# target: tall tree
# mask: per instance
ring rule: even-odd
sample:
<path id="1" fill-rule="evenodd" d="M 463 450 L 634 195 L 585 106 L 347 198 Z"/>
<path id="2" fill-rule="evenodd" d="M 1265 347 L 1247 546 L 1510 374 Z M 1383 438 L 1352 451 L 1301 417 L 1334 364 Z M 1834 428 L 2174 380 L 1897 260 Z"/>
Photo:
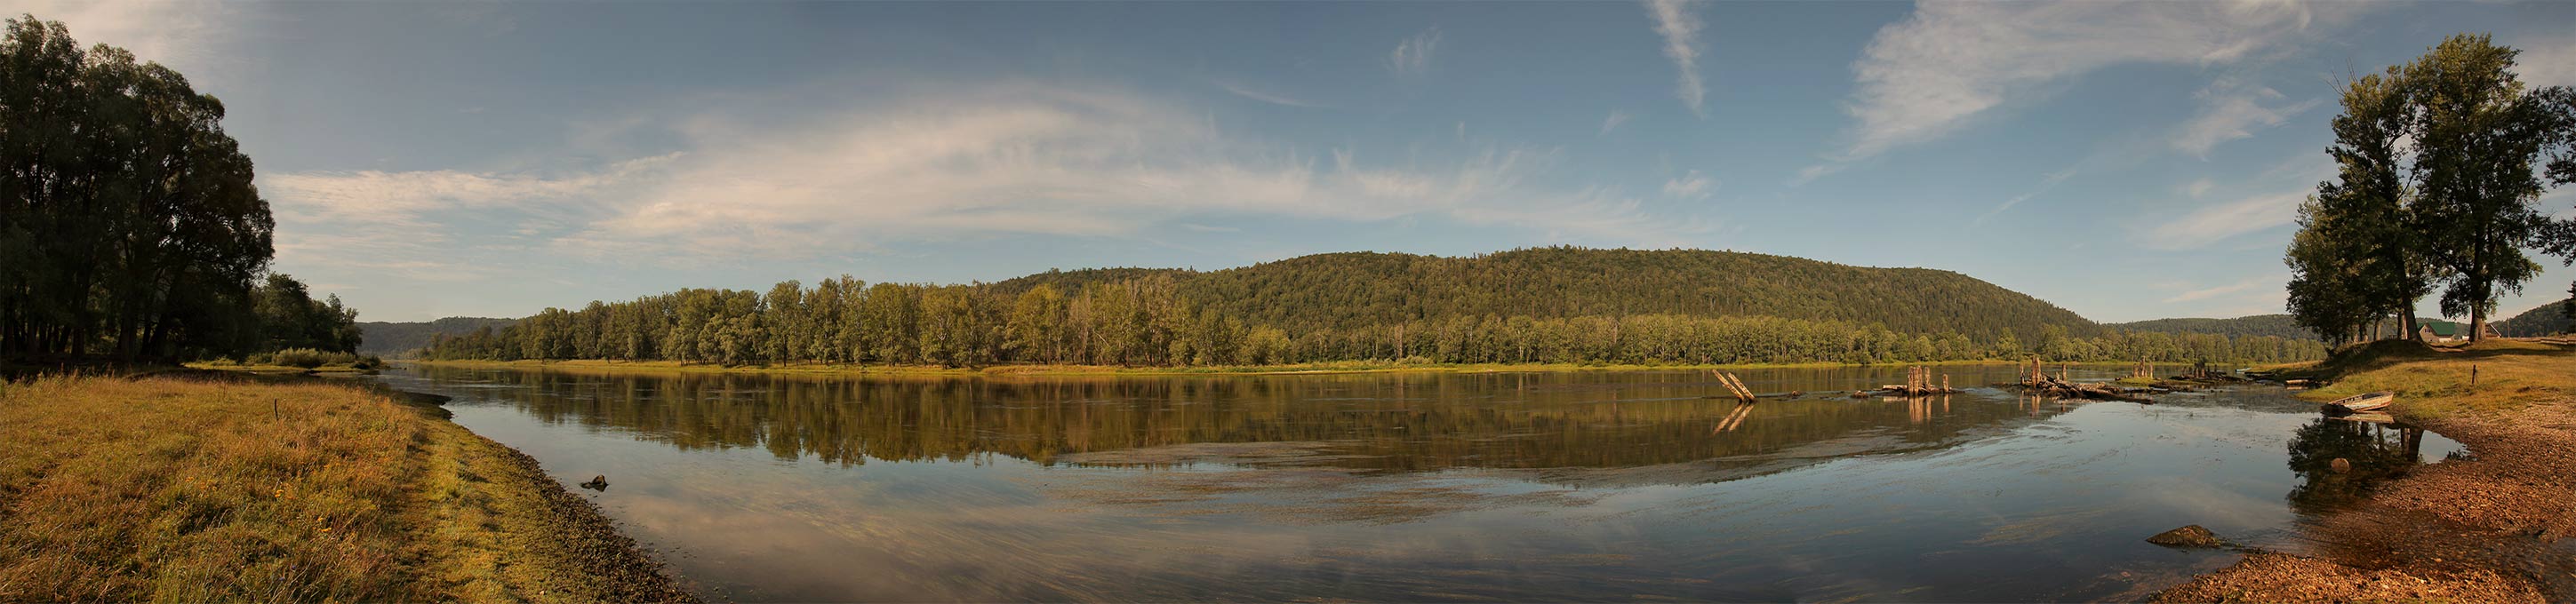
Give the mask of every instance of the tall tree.
<path id="1" fill-rule="evenodd" d="M 195 92 L 179 73 L 104 44 L 82 51 L 63 26 L 27 16 L 10 20 L 0 42 L 0 257 L 11 260 L 0 268 L 0 355 L 102 355 L 127 360 L 232 351 L 253 342 L 251 285 L 272 255 L 273 217 L 254 189 L 251 163 L 219 126 L 225 110 L 215 98 Z"/>
<path id="2" fill-rule="evenodd" d="M 2358 339 L 2358 331 L 2376 311 L 2363 295 L 2368 289 L 2357 285 L 2355 256 L 2347 254 L 2346 245 L 2337 239 L 2336 216 L 2321 210 L 2320 202 L 2313 198 L 2300 207 L 2299 220 L 2302 228 L 2294 234 L 2285 259 L 2293 273 L 2288 286 L 2288 308 L 2297 323 L 2325 337 L 2329 342 L 2340 343 Z"/>
<path id="3" fill-rule="evenodd" d="M 2418 154 L 2412 170 L 2419 188 L 2425 249 L 2447 285 L 2440 300 L 2444 314 L 2469 316 L 2472 340 L 2484 339 L 2486 321 L 2501 294 L 2520 292 L 2521 285 L 2539 272 L 2539 266 L 2524 254 L 2523 248 L 2547 244 L 2553 227 L 2536 202 L 2547 186 L 2538 163 L 2554 142 L 2565 141 L 2565 125 L 2555 118 L 2549 100 L 2564 94 L 2556 91 L 2528 92 L 2513 72 L 2518 51 L 2492 44 L 2487 35 L 2454 35 L 2402 70 L 2409 96 L 2419 113 L 2414 138 Z"/>
<path id="4" fill-rule="evenodd" d="M 2330 123 L 2336 139 L 2327 151 L 2338 167 L 2336 178 L 2319 184 L 2317 196 L 2300 210 L 2309 218 L 2303 225 L 2326 230 L 2308 244 L 2333 248 L 2308 250 L 2308 254 L 2350 265 L 2340 270 L 2338 286 L 2352 288 L 2351 295 L 2370 308 L 2396 316 L 2405 338 L 2418 339 L 2413 310 L 2417 301 L 2430 293 L 2429 266 L 2420 250 L 2425 244 L 2422 225 L 2410 194 L 2402 147 L 2414 126 L 2416 113 L 2407 99 L 2406 82 L 2399 70 L 2392 67 L 2386 75 L 2366 75 L 2347 82 L 2341 96 L 2343 112 Z"/>

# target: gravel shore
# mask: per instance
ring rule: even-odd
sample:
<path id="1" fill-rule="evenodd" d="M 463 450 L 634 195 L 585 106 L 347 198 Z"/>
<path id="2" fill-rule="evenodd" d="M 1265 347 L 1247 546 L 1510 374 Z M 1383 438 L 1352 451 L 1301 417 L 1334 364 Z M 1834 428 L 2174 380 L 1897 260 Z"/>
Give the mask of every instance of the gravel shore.
<path id="1" fill-rule="evenodd" d="M 2576 602 L 2576 548 L 2561 540 L 2576 532 L 2576 452 L 2576 401 L 2560 397 L 2511 410 L 2435 417 L 2400 417 L 2466 444 L 2476 456 L 2424 466 L 2380 487 L 2371 498 L 2352 508 L 2328 515 L 2306 531 L 2318 544 L 2316 556 L 2260 553 L 2157 595 L 2156 602 L 2264 601 L 2268 602 L 2423 601 L 2502 602 Z"/>

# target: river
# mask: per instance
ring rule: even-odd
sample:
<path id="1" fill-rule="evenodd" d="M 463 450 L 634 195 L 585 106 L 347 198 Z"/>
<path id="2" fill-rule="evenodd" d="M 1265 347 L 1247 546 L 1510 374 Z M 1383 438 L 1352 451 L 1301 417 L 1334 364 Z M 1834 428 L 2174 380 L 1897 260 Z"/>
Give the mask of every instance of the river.
<path id="1" fill-rule="evenodd" d="M 2229 551 L 2165 549 L 2142 540 L 2167 528 L 2198 523 L 2242 543 L 2299 552 L 2298 524 L 2361 496 L 2373 481 L 2461 451 L 2458 443 L 2421 431 L 2326 419 L 2276 386 L 2164 395 L 2155 403 L 2034 401 L 1994 387 L 1923 399 L 1814 397 L 1740 405 L 1706 372 L 1385 373 L 1272 376 L 873 378 L 704 373 L 604 374 L 404 366 L 378 378 L 400 389 L 448 395 L 455 422 L 537 458 L 566 488 L 605 474 L 608 488 L 582 491 L 707 595 L 740 601 L 1606 600 L 1997 601 L 2135 599 L 2236 559 Z M 1901 367 L 1736 371 L 1755 392 L 1825 391 L 1903 382 Z M 1936 367 L 1960 386 L 2012 381 L 2011 366 Z M 2336 456 L 2356 463 L 2350 474 L 2325 470 Z"/>

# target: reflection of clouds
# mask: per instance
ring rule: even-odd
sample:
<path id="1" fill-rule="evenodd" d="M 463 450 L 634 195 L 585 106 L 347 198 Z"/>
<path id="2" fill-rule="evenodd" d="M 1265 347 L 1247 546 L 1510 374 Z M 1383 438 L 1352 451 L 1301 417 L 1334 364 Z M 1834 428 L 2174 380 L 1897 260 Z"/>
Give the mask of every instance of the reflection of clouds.
<path id="1" fill-rule="evenodd" d="M 1050 474 L 1039 488 L 1050 497 L 1095 505 L 1134 508 L 1136 512 L 1160 516 L 1251 515 L 1266 521 L 1300 525 L 1335 523 L 1390 524 L 1417 522 L 1445 515 L 1484 510 L 1582 507 L 1599 496 L 1565 488 L 1534 488 L 1523 482 L 1476 477 L 1486 472 L 1369 474 L 1347 469 L 1304 467 L 1263 468 L 1220 466 L 1205 470 Z"/>
<path id="2" fill-rule="evenodd" d="M 2256 496 L 2228 489 L 2204 479 L 2181 476 L 2167 476 L 2141 480 L 2132 491 L 2143 498 L 2143 502 L 2171 510 L 2188 510 L 2195 522 L 2209 527 L 2225 536 L 2226 531 L 2285 526 L 2296 517 L 2276 496 Z"/>
<path id="3" fill-rule="evenodd" d="M 2293 400 L 2269 414 L 2261 400 L 2072 404 L 2032 420 L 2008 396 L 1965 395 L 1918 427 L 1905 404 L 1862 400 L 1763 401 L 1738 432 L 1709 433 L 1733 403 L 1641 400 L 1695 389 L 1675 375 L 1579 375 L 1580 380 L 1651 379 L 1657 382 L 1514 386 L 1518 376 L 1265 380 L 1226 390 L 1209 381 L 1153 380 L 1188 387 L 1137 391 L 1130 386 L 1038 390 L 1035 386 L 840 388 L 828 381 L 729 379 L 666 381 L 602 378 L 496 385 L 442 382 L 435 388 L 459 395 L 458 422 L 530 453 L 574 481 L 605 472 L 619 487 L 597 498 L 643 542 L 667 546 L 678 569 L 740 601 L 807 600 L 990 601 L 1375 599 L 2006 600 L 2086 599 L 2200 563 L 2139 540 L 2180 523 L 2202 523 L 2236 539 L 2287 525 L 2282 439 L 2314 412 Z M 1032 442 L 1131 444 L 1147 446 L 1026 448 Z M 1060 436 L 1085 421 L 1101 440 Z M 1673 427 L 1668 433 L 1606 431 L 1613 426 Z"/>

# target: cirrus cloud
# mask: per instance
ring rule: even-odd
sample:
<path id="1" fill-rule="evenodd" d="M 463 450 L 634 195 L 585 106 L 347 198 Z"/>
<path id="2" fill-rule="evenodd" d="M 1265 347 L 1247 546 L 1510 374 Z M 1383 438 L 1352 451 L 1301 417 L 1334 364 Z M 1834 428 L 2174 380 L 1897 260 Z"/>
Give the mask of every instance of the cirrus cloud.
<path id="1" fill-rule="evenodd" d="M 782 117 L 755 108 L 714 110 L 678 120 L 629 120 L 630 128 L 668 128 L 680 149 L 579 172 L 299 172 L 264 178 L 284 217 L 319 227 L 381 227 L 393 231 L 435 230 L 479 214 L 506 208 L 558 251 L 603 255 L 803 257 L 871 249 L 880 241 L 950 240 L 1020 234 L 1090 237 L 1127 236 L 1166 226 L 1261 217 L 1360 222 L 1431 216 L 1469 225 L 1523 228 L 1559 237 L 1618 244 L 1676 245 L 1707 229 L 1693 220 L 1654 215 L 1644 203 L 1606 187 L 1558 188 L 1539 184 L 1560 150 L 1467 143 L 1445 161 L 1418 158 L 1391 162 L 1356 149 L 1336 149 L 1317 155 L 1236 138 L 1187 107 L 1121 91 L 1026 85 L 996 85 L 925 95 L 901 103 Z"/>
<path id="2" fill-rule="evenodd" d="M 2011 102 L 2044 93 L 2049 85 L 2119 64 L 2219 65 L 2240 62 L 2289 46 L 2321 19 L 2339 20 L 2366 7 L 2309 4 L 2289 1 L 2181 2 L 1920 2 L 1911 18 L 1881 29 L 1852 66 L 1858 88 L 1844 110 L 1854 121 L 1845 144 L 1823 164 L 1801 171 L 1800 183 L 1840 170 L 1838 165 L 1882 154 L 1893 148 L 1941 138 Z M 2207 110 L 2228 115 L 2196 118 L 2204 131 L 2176 144 L 2196 149 L 2228 140 L 2247 125 L 2270 119 L 2237 103 L 2219 102 Z"/>

